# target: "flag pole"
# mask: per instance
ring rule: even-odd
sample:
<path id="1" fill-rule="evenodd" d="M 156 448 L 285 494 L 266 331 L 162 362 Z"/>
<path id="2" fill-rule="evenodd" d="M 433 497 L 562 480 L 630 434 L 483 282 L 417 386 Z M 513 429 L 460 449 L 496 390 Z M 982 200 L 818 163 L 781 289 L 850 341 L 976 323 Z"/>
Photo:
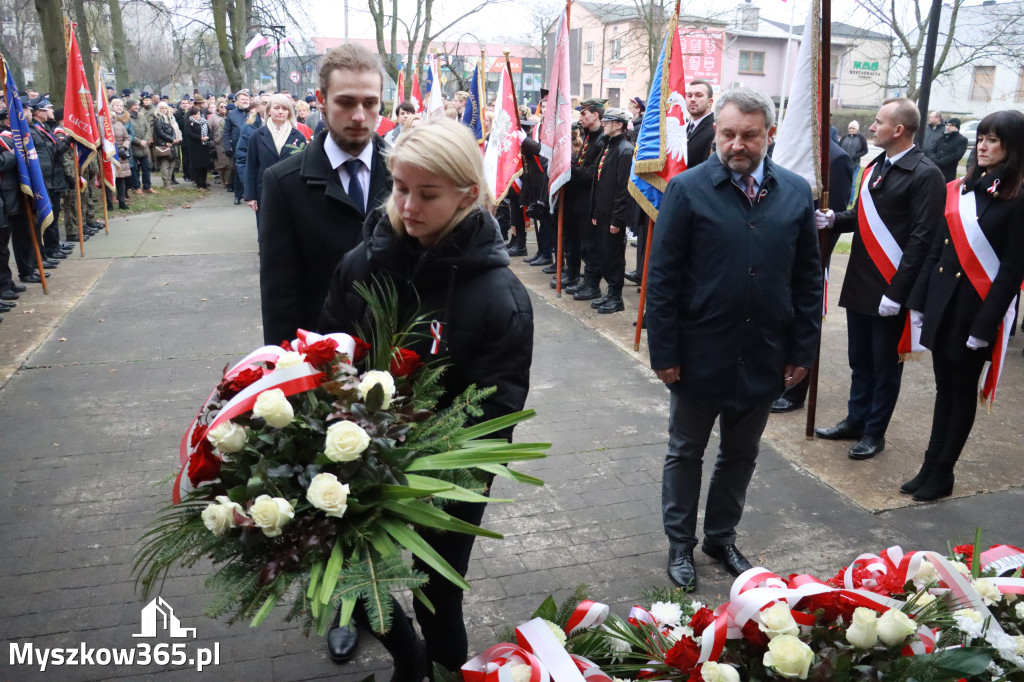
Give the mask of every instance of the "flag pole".
<path id="1" fill-rule="evenodd" d="M 82 219 L 81 200 L 81 183 L 80 162 L 74 141 L 72 139 L 71 150 L 74 162 L 75 173 L 74 177 L 76 204 L 77 221 L 80 251 L 80 257 L 84 257 L 84 228 Z M 71 45 L 71 36 L 74 29 L 74 24 L 65 16 L 66 38 L 66 48 L 69 58 L 69 69 L 73 68 L 70 61 Z"/>
<path id="2" fill-rule="evenodd" d="M 634 351 L 639 351 L 642 332 L 648 282 L 648 278 L 647 274 L 650 260 L 651 244 L 653 240 L 654 219 L 649 217 L 644 253 L 644 265 L 642 274 L 640 294 L 634 342 Z"/>
<path id="3" fill-rule="evenodd" d="M 558 189 L 557 207 L 558 207 L 557 229 L 556 252 L 556 270 L 555 274 L 556 280 L 556 298 L 561 298 L 562 294 L 562 283 L 564 248 L 563 236 L 564 228 L 564 199 L 565 190 L 564 185 Z M 566 28 L 571 38 L 571 26 L 570 21 L 572 0 L 566 0 Z"/>
<path id="4" fill-rule="evenodd" d="M 40 274 L 41 285 L 44 295 L 49 295 L 48 285 L 43 264 L 43 260 L 38 237 L 35 227 L 35 223 L 33 214 L 34 208 L 30 203 L 26 195 L 22 192 L 22 198 L 24 203 L 26 214 L 29 224 L 29 231 L 36 259 L 38 270 Z M 3 94 L 4 100 L 6 103 L 6 64 L 2 54 L 0 54 L 0 90 Z M 15 145 L 14 154 L 20 153 Z"/>
<path id="5" fill-rule="evenodd" d="M 830 129 L 831 65 L 831 0 L 821 0 L 821 55 L 819 63 L 819 95 L 821 111 L 820 124 L 821 181 L 822 187 L 819 208 L 824 211 L 828 211 L 829 199 Z M 814 440 L 816 408 L 820 367 L 822 328 L 819 328 L 818 347 L 814 363 L 810 370 L 805 437 L 809 440 Z M 823 279 L 828 260 L 827 247 L 827 237 L 824 230 L 818 230 L 819 252 Z"/>
<path id="6" fill-rule="evenodd" d="M 109 221 L 106 180 L 105 170 L 103 166 L 106 153 L 105 150 L 99 153 L 97 161 L 99 166 L 103 198 L 104 224 L 105 234 L 109 236 Z M 94 62 L 95 79 L 97 86 L 97 96 L 100 96 L 101 76 L 100 67 L 98 62 Z M 106 139 L 105 134 L 106 126 L 104 122 L 100 126 L 104 133 L 100 142 L 101 150 L 104 141 Z M 116 184 L 116 173 L 115 175 L 115 186 Z M 104 92 L 102 96 L 106 97 Z"/>

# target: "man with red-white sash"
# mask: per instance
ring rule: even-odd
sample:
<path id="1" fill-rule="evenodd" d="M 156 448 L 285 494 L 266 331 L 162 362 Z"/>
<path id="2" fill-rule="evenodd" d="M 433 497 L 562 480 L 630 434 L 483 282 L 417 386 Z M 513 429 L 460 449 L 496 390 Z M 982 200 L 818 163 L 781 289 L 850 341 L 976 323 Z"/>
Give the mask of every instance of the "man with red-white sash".
<path id="1" fill-rule="evenodd" d="M 917 106 L 906 98 L 885 100 L 870 128 L 874 144 L 884 150 L 866 170 L 855 208 L 839 213 L 817 211 L 817 227 L 855 233 L 839 304 L 847 310 L 849 362 L 852 374 L 847 416 L 833 427 L 815 429 L 818 437 L 834 440 L 857 440 L 848 455 L 857 460 L 872 458 L 885 448 L 884 436 L 899 396 L 903 361 L 914 349 L 906 304 L 942 217 L 946 185 L 941 172 L 914 143 L 913 138 L 921 123 Z"/>
<path id="2" fill-rule="evenodd" d="M 990 404 L 994 399 L 1017 306 L 1017 298 L 1024 275 L 1024 231 L 1020 222 L 1024 207 L 1024 114 L 1015 110 L 992 113 L 979 124 L 976 160 L 969 163 L 966 177 L 947 186 L 945 217 L 907 304 L 920 317 L 922 344 L 931 350 L 936 386 L 936 398 L 930 439 L 919 474 L 901 486 L 901 492 L 914 495 L 914 500 L 929 501 L 951 494 L 954 481 L 953 471 L 973 426 L 979 399 Z"/>

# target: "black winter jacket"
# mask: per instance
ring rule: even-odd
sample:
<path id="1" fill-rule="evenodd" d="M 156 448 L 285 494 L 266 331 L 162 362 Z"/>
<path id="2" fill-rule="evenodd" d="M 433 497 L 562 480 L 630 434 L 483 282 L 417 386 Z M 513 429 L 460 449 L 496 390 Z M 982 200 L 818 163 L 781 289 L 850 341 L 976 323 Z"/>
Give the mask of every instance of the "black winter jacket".
<path id="1" fill-rule="evenodd" d="M 355 282 L 369 283 L 373 277 L 390 279 L 398 289 L 402 315 L 421 314 L 442 324 L 442 342 L 438 355 L 432 357 L 429 327 L 424 324 L 423 337 L 411 347 L 426 361 L 437 359 L 450 365 L 442 379 L 444 390 L 441 406 L 447 405 L 472 383 L 479 387 L 496 386 L 498 390 L 483 403 L 484 420 L 522 410 L 528 393 L 533 343 L 533 318 L 531 302 L 524 287 L 508 267 L 510 260 L 493 217 L 481 209 L 473 212 L 448 235 L 429 249 L 421 249 L 413 239 L 397 236 L 383 208 L 370 214 L 364 226 L 364 242 L 347 254 L 337 268 L 320 319 L 320 332 L 354 332 L 357 325 L 367 328 L 369 309 L 352 287 Z M 510 438 L 511 430 L 500 434 Z"/>
<path id="2" fill-rule="evenodd" d="M 631 223 L 635 210 L 635 202 L 630 196 L 628 184 L 634 148 L 627 135 L 623 134 L 607 140 L 606 146 L 598 163 L 598 171 L 595 178 L 591 202 L 592 209 L 590 217 L 597 220 L 597 228 L 603 232 L 607 232 L 607 228 L 612 225 L 623 229 Z"/>
<path id="3" fill-rule="evenodd" d="M 23 201 L 21 197 L 20 181 L 14 149 L 13 138 L 5 134 L 0 134 L 0 227 L 6 226 L 8 217 L 20 214 Z"/>
<path id="4" fill-rule="evenodd" d="M 54 200 L 54 195 L 73 189 L 64 170 L 64 163 L 63 156 L 70 148 L 70 140 L 65 134 L 55 132 L 46 127 L 39 124 L 33 124 L 30 129 L 34 145 L 36 149 L 44 182 L 51 199 Z"/>
<path id="5" fill-rule="evenodd" d="M 569 201 L 568 206 L 579 215 L 583 217 L 589 216 L 593 183 L 596 176 L 597 166 L 608 139 L 599 127 L 596 131 L 583 131 L 584 143 L 580 159 L 572 163 L 570 180 L 567 184 Z"/>
<path id="6" fill-rule="evenodd" d="M 968 146 L 968 139 L 958 132 L 943 134 L 935 143 L 930 157 L 942 172 L 946 183 L 956 179 L 958 163 L 963 158 Z"/>

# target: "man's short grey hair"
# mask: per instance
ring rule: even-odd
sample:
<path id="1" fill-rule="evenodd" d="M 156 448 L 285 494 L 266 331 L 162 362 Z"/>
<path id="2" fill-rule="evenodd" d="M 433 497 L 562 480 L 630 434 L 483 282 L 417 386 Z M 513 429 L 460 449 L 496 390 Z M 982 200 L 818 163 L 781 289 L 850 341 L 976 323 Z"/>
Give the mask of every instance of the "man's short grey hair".
<path id="1" fill-rule="evenodd" d="M 771 129 L 775 124 L 776 116 L 775 105 L 769 96 L 761 90 L 750 88 L 736 88 L 727 91 L 720 95 L 715 104 L 715 117 L 718 118 L 722 109 L 729 104 L 736 106 L 741 112 L 746 114 L 758 112 L 763 113 L 767 129 Z"/>

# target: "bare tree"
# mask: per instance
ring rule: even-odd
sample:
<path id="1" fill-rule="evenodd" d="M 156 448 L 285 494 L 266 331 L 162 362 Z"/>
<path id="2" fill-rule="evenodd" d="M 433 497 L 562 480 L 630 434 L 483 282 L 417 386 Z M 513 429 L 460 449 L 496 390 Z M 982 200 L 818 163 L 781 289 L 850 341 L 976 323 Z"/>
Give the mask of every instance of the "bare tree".
<path id="1" fill-rule="evenodd" d="M 984 60 L 1021 60 L 1024 37 L 1024 16 L 1019 2 L 1001 5 L 967 6 L 964 0 L 952 0 L 942 8 L 939 30 L 939 39 L 933 73 L 935 78 L 947 75 L 964 65 Z M 890 32 L 895 38 L 892 55 L 889 87 L 906 88 L 907 98 L 916 99 L 920 88 L 919 81 L 930 17 L 928 0 L 911 0 L 898 4 L 893 0 L 860 0 L 859 6 L 868 12 L 878 27 Z"/>
<path id="2" fill-rule="evenodd" d="M 56 104 L 63 104 L 68 59 L 65 43 L 64 18 L 60 0 L 34 0 L 39 19 L 40 30 L 46 55 L 48 82 L 44 84 L 38 84 L 39 88 L 48 89 Z"/>
<path id="3" fill-rule="evenodd" d="M 32 0 L 0 0 L 0 17 L 4 17 L 0 24 L 0 51 L 4 56 L 8 68 L 19 87 L 27 86 L 24 69 L 31 69 L 38 55 L 37 43 L 39 38 L 39 27 L 38 20 Z"/>

